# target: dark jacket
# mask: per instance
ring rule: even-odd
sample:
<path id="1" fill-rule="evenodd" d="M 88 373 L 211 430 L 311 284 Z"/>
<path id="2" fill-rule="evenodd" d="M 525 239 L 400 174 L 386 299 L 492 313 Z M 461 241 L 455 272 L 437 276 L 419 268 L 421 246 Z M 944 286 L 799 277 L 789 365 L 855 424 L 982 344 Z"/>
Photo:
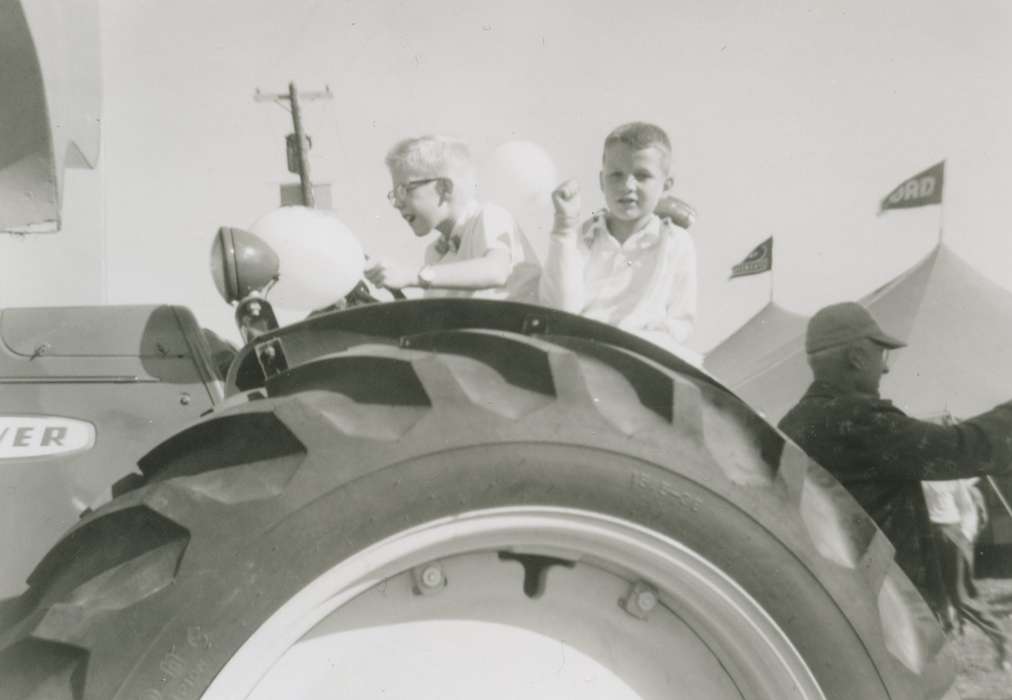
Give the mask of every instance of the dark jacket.
<path id="1" fill-rule="evenodd" d="M 897 563 L 930 601 L 935 589 L 936 562 L 930 542 L 930 523 L 920 481 L 970 477 L 985 473 L 1006 473 L 1012 466 L 1012 401 L 952 427 L 909 418 L 889 401 L 865 394 L 843 392 L 830 384 L 817 380 L 778 424 L 783 431 L 848 489 L 895 546 Z"/>

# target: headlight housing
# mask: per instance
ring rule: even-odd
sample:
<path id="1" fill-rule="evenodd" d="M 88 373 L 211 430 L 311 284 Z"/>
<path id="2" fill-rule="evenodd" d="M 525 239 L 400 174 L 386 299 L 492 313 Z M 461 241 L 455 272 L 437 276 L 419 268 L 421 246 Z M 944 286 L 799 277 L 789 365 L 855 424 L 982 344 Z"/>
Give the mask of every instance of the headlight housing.
<path id="1" fill-rule="evenodd" d="M 270 246 L 256 235 L 242 229 L 224 226 L 219 228 L 214 240 L 211 251 L 211 270 L 215 285 L 220 295 L 230 304 L 238 302 L 255 292 L 264 294 L 266 289 L 279 278 L 279 258 Z"/>

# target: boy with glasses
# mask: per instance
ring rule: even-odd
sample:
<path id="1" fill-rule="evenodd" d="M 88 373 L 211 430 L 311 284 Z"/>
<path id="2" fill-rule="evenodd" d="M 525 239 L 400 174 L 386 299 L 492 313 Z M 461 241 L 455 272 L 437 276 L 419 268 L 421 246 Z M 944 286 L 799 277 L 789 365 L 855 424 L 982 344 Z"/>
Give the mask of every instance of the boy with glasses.
<path id="1" fill-rule="evenodd" d="M 408 287 L 425 288 L 425 296 L 449 296 L 534 301 L 540 268 L 533 250 L 509 213 L 497 205 L 478 202 L 475 171 L 469 149 L 460 141 L 438 136 L 426 136 L 398 142 L 385 158 L 394 185 L 387 197 L 417 237 L 423 237 L 435 229 L 440 236 L 427 247 L 421 268 L 408 268 L 388 260 L 376 260 L 364 272 L 373 284 L 396 290 Z"/>

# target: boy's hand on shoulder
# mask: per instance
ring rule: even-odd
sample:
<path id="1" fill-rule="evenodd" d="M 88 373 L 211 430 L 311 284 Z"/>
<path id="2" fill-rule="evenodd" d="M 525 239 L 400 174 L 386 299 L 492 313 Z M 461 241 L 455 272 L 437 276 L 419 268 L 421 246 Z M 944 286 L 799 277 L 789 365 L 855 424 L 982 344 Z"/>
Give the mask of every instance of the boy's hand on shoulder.
<path id="1" fill-rule="evenodd" d="M 571 179 L 563 182 L 552 192 L 552 200 L 554 208 L 554 220 L 553 235 L 568 237 L 576 232 L 580 223 L 582 203 L 578 183 Z"/>
<path id="2" fill-rule="evenodd" d="M 655 212 L 660 218 L 669 218 L 675 225 L 685 229 L 689 229 L 695 221 L 696 215 L 695 209 L 685 201 L 669 193 L 662 196 L 656 205 Z"/>
<path id="3" fill-rule="evenodd" d="M 405 287 L 418 286 L 418 278 L 417 271 L 386 260 L 374 260 L 371 265 L 364 270 L 364 275 L 372 284 L 390 289 L 401 289 Z"/>

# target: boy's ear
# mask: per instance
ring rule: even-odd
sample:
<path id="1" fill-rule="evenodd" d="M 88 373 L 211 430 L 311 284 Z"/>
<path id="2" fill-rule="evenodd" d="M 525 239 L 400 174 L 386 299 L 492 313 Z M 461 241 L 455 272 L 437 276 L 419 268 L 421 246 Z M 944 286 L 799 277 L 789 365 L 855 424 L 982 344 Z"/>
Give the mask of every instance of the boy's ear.
<path id="1" fill-rule="evenodd" d="M 440 195 L 440 199 L 441 203 L 450 199 L 454 190 L 454 183 L 452 179 L 446 178 L 440 178 L 436 184 L 437 191 Z"/>
<path id="2" fill-rule="evenodd" d="M 664 182 L 664 193 L 670 192 L 673 187 L 674 183 L 674 177 L 668 176 Z"/>
<path id="3" fill-rule="evenodd" d="M 599 186 L 602 192 L 602 194 L 605 190 L 605 181 L 604 174 L 603 170 L 599 172 Z"/>

